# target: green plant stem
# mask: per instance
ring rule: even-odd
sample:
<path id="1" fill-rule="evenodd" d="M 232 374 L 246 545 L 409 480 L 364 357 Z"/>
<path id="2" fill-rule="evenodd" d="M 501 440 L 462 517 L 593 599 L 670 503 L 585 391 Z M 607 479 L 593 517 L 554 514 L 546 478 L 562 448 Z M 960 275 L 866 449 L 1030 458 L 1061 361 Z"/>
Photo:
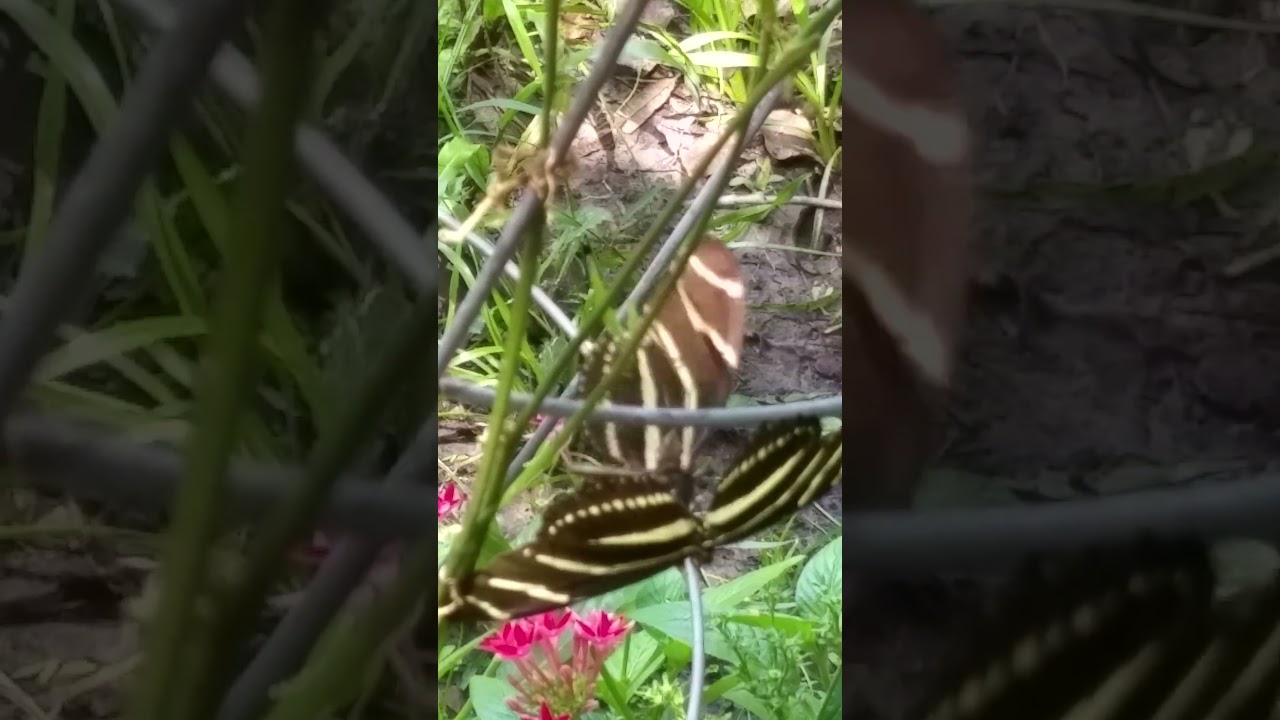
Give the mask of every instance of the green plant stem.
<path id="1" fill-rule="evenodd" d="M 392 395 L 414 371 L 435 337 L 437 307 L 436 297 L 420 298 L 394 338 L 391 347 L 375 362 L 371 375 L 359 384 L 356 396 L 342 406 L 345 410 L 331 426 L 321 429 L 304 469 L 299 490 L 272 513 L 249 550 L 246 570 L 238 583 L 215 589 L 215 614 L 210 626 L 212 650 L 202 669 L 194 674 L 202 681 L 200 691 L 191 693 L 197 706 L 215 703 L 215 694 L 236 670 L 229 661 L 239 649 L 246 633 L 253 628 L 255 616 L 276 579 L 291 545 L 320 509 L 342 470 L 381 426 L 392 406 Z"/>
<path id="2" fill-rule="evenodd" d="M 520 252 L 520 275 L 512 305 L 514 310 L 499 371 L 497 392 L 490 416 L 486 446 L 483 452 L 472 499 L 467 505 L 461 533 L 447 562 L 447 577 L 459 578 L 470 572 L 479 556 L 485 533 L 499 506 L 505 471 L 521 429 L 527 425 L 531 416 L 527 411 L 518 414 L 514 422 L 510 422 L 508 401 L 519 369 L 520 356 L 519 349 L 525 339 L 532 306 L 532 293 L 545 230 L 545 219 L 535 225 Z M 441 603 L 447 602 L 447 587 L 440 585 L 438 595 Z"/>
<path id="3" fill-rule="evenodd" d="M 544 29 L 543 33 L 544 53 L 543 93 L 544 99 L 542 110 L 542 134 L 539 147 L 545 150 L 549 145 L 553 135 L 552 123 L 555 112 L 555 100 L 557 85 L 560 0 L 546 0 Z M 530 270 L 538 266 L 530 266 Z"/>
<path id="4" fill-rule="evenodd" d="M 263 720 L 317 720 L 339 705 L 355 697 L 360 691 L 361 672 L 421 600 L 423 590 L 437 574 L 437 550 L 434 542 L 420 541 L 409 548 L 402 562 L 400 573 L 392 585 L 359 612 L 341 618 L 319 641 L 310 661 L 281 693 L 279 701 Z"/>
<path id="5" fill-rule="evenodd" d="M 223 515 L 224 495 L 223 480 L 238 438 L 239 421 L 251 397 L 260 359 L 258 338 L 269 290 L 276 282 L 287 229 L 285 199 L 294 177 L 293 132 L 307 96 L 312 30 L 326 14 L 314 0 L 279 0 L 267 10 L 268 42 L 260 46 L 264 80 L 263 102 L 257 115 L 250 120 L 243 156 L 244 173 L 232 209 L 231 249 L 212 311 L 211 330 L 199 369 L 192 437 L 186 451 L 184 478 L 174 506 L 162 563 L 159 607 L 152 626 L 147 628 L 146 655 L 140 676 L 144 682 L 130 716 L 142 720 L 193 720 L 211 715 L 216 707 L 197 707 L 194 714 L 172 711 L 187 702 L 186 694 L 195 678 L 183 672 L 206 649 L 189 640 L 198 621 L 195 610 L 204 586 L 209 555 Z"/>
<path id="6" fill-rule="evenodd" d="M 344 621 L 322 639 L 310 663 L 300 673 L 266 720 L 313 720 L 347 699 L 354 691 L 352 668 L 364 667 L 418 602 L 424 589 L 436 575 L 438 566 L 436 544 L 421 540 L 409 549 L 403 561 L 400 574 L 387 590 L 354 619 Z M 476 485 L 464 519 L 464 530 L 479 528 L 482 534 L 495 512 L 501 488 L 505 458 L 509 456 L 520 426 L 509 423 L 507 399 L 514 384 L 520 361 L 518 349 L 525 341 L 537 261 L 540 254 L 545 223 L 533 226 L 521 251 L 521 273 L 513 301 L 513 315 L 498 378 L 498 393 L 490 417 L 489 433 Z M 450 559 L 455 565 L 474 566 L 482 542 L 475 542 L 456 551 Z"/>

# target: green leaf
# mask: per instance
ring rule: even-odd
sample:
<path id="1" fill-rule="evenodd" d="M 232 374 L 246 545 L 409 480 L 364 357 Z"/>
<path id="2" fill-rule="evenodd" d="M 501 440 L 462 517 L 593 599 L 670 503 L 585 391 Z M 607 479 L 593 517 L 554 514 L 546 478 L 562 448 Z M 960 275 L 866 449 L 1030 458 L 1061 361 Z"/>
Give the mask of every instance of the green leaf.
<path id="1" fill-rule="evenodd" d="M 708 612 L 722 612 L 735 608 L 766 586 L 780 577 L 789 569 L 803 560 L 799 555 L 755 570 L 704 592 L 703 600 Z"/>
<path id="2" fill-rule="evenodd" d="M 836 720 L 843 715 L 843 702 L 842 667 L 836 674 L 826 693 L 826 696 L 815 720 Z"/>
<path id="3" fill-rule="evenodd" d="M 760 629 L 771 629 L 777 633 L 791 636 L 804 641 L 810 641 L 814 633 L 814 624 L 812 620 L 802 617 L 773 612 L 766 614 L 736 614 L 728 616 L 727 621 L 742 626 Z"/>
<path id="4" fill-rule="evenodd" d="M 633 610 L 628 615 L 631 619 L 647 628 L 663 633 L 671 638 L 692 647 L 693 629 L 690 604 L 685 600 Z M 711 628 L 707 628 L 705 636 L 705 649 L 707 655 L 733 665 L 737 665 L 738 659 L 727 639 Z"/>
<path id="5" fill-rule="evenodd" d="M 515 691 L 506 681 L 482 675 L 476 675 L 471 678 L 469 685 L 470 693 L 476 715 L 479 720 L 518 720 L 518 715 L 507 706 L 506 701 L 515 696 Z"/>
<path id="6" fill-rule="evenodd" d="M 755 54 L 733 51 L 716 51 L 699 51 L 688 53 L 688 58 L 691 63 L 698 66 L 724 69 L 727 68 L 758 67 L 760 58 Z"/>
<path id="7" fill-rule="evenodd" d="M 764 720 L 776 720 L 776 716 L 762 700 L 743 688 L 739 687 L 725 693 L 724 698 L 740 706 L 757 718 Z"/>
<path id="8" fill-rule="evenodd" d="M 623 697 L 618 698 L 624 706 L 650 676 L 661 667 L 663 659 L 662 649 L 658 641 L 647 632 L 631 632 L 624 645 L 615 650 L 606 661 L 605 666 L 611 675 L 618 680 Z"/>
<path id="9" fill-rule="evenodd" d="M 62 378 L 77 371 L 102 363 L 108 363 L 129 353 L 171 341 L 201 338 L 207 333 L 207 325 L 201 318 L 190 316 L 158 316 L 139 320 L 122 322 L 102 330 L 80 334 L 47 355 L 41 363 L 36 374 L 38 381 L 45 382 Z"/>
<path id="10" fill-rule="evenodd" d="M 677 568 L 669 568 L 634 585 L 634 607 L 645 607 L 678 600 L 687 596 L 687 589 L 682 572 Z"/>
<path id="11" fill-rule="evenodd" d="M 834 600 L 842 598 L 843 592 L 843 559 L 842 555 L 843 539 L 839 535 L 810 557 L 798 576 L 795 593 L 795 600 L 799 614 L 811 617 L 817 616 L 821 612 L 821 608 Z"/>

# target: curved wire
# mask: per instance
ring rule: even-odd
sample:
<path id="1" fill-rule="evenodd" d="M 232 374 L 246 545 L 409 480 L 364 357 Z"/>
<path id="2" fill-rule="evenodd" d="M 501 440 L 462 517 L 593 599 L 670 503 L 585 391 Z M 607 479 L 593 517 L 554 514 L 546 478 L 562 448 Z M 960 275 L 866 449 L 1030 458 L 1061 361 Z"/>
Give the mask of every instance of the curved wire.
<path id="1" fill-rule="evenodd" d="M 1271 472 L 1254 478 L 1028 506 L 942 510 L 851 513 L 844 515 L 845 561 L 855 568 L 912 575 L 958 567 L 989 568 L 1020 559 L 1029 553 L 1051 552 L 1127 542 L 1138 532 L 1191 534 L 1206 538 L 1235 537 L 1273 538 L 1280 533 L 1280 472 Z M 126 443 L 103 431 L 36 414 L 19 414 L 9 420 L 0 454 L 29 483 L 148 511 L 164 511 L 179 482 L 182 457 L 174 448 Z M 362 475 L 349 475 L 337 484 L 317 522 L 326 531 L 360 533 L 375 541 L 421 540 L 434 507 L 434 496 L 423 485 L 390 485 Z M 300 472 L 296 467 L 236 462 L 228 475 L 228 516 L 253 521 L 296 489 Z"/>
<path id="2" fill-rule="evenodd" d="M 588 416 L 591 420 L 629 425 L 683 426 L 688 425 L 719 428 L 752 426 L 772 421 L 779 421 L 808 417 L 840 417 L 842 410 L 842 394 L 831 397 L 794 401 L 768 405 L 729 408 L 723 407 L 691 409 L 671 407 L 654 408 L 631 405 L 598 405 Z M 491 407 L 496 391 L 456 378 L 444 378 L 439 385 L 441 395 L 468 405 L 484 408 Z M 584 403 L 579 399 L 559 397 L 545 399 L 539 409 L 542 414 L 555 418 L 567 417 L 578 411 Z M 533 398 L 527 393 L 512 392 L 509 401 L 514 408 L 525 408 Z"/>
<path id="3" fill-rule="evenodd" d="M 701 592 L 702 586 L 696 561 L 688 557 L 684 564 L 684 572 L 687 585 L 690 591 L 689 598 L 691 609 L 692 637 L 691 679 L 686 718 L 693 720 L 701 716 L 703 686 L 705 682 L 705 622 Z"/>

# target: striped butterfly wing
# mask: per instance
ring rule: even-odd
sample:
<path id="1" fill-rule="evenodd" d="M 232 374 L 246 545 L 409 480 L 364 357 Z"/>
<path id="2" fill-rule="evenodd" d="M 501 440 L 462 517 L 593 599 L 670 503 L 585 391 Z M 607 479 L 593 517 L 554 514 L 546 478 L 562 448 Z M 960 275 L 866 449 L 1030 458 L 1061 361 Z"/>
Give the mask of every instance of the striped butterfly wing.
<path id="1" fill-rule="evenodd" d="M 842 129 L 844 203 L 842 208 L 844 332 L 843 379 L 858 405 L 843 418 L 859 480 L 846 488 L 844 500 L 848 507 L 892 507 L 908 505 L 934 442 L 932 423 L 943 392 L 948 387 L 965 312 L 973 200 L 969 166 L 969 129 L 950 52 L 927 16 L 910 0 L 858 0 L 844 10 Z"/>
<path id="2" fill-rule="evenodd" d="M 456 607 L 446 615 L 461 620 L 485 619 L 508 620 L 555 609 L 632 584 L 701 552 L 703 533 L 701 521 L 673 497 L 666 482 L 648 476 L 588 477 L 580 488 L 557 499 L 544 511 L 542 525 L 533 542 L 500 554 L 489 565 L 456 585 Z"/>
<path id="3" fill-rule="evenodd" d="M 584 346 L 582 369 L 585 389 L 598 387 L 607 369 L 619 362 L 625 363 L 623 375 L 604 396 L 609 403 L 655 407 L 697 408 L 723 406 L 731 392 L 745 334 L 745 293 L 740 268 L 730 249 L 710 236 L 700 242 L 646 334 L 634 358 L 618 358 L 615 341 L 609 338 L 599 345 Z M 601 423 L 587 425 L 582 434 L 588 445 L 623 466 L 660 474 L 689 470 L 702 434 L 699 429 Z"/>
<path id="4" fill-rule="evenodd" d="M 838 434 L 823 435 L 819 420 L 808 418 L 800 421 L 764 424 L 756 433 L 748 447 L 718 483 L 712 503 L 704 518 L 709 540 L 716 545 L 733 542 L 756 533 L 807 506 L 840 481 L 842 474 L 842 437 Z"/>
<path id="5" fill-rule="evenodd" d="M 1175 720 L 1209 718 L 1216 720 L 1275 720 L 1280 717 L 1280 571 L 1264 589 L 1245 598 L 1241 606 L 1223 612 L 1218 616 L 1213 636 L 1179 665 L 1168 686 L 1173 689 L 1161 704 L 1157 717 Z"/>
<path id="6" fill-rule="evenodd" d="M 923 720 L 959 720 L 1109 718 L 1120 720 L 1172 720 L 1210 717 L 1198 712 L 1203 703 L 1176 701 L 1177 696 L 1213 641 L 1212 603 L 1214 577 L 1205 545 L 1191 541 L 1144 541 L 1126 549 L 1082 553 L 1044 575 L 1023 574 L 998 624 L 983 631 L 979 648 L 917 717 Z M 1196 701 L 1206 697 L 1193 690 Z"/>

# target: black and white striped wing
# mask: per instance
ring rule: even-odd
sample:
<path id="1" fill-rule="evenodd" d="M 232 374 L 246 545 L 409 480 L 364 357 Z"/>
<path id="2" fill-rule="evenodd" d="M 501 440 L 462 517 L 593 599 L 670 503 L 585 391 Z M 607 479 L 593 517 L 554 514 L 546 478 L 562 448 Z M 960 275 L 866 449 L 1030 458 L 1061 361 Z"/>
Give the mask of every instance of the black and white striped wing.
<path id="1" fill-rule="evenodd" d="M 629 585 L 674 565 L 700 551 L 703 537 L 702 523 L 672 496 L 666 484 L 650 477 L 587 478 L 582 487 L 557 499 L 544 513 L 542 526 L 532 543 L 500 554 L 489 565 L 456 585 L 455 607 L 445 615 L 458 619 L 513 619 L 555 609 Z"/>
<path id="2" fill-rule="evenodd" d="M 763 425 L 748 444 L 748 448 L 736 461 L 717 486 L 712 504 L 704 518 L 709 540 L 716 545 L 732 542 L 754 534 L 807 506 L 840 481 L 842 474 L 842 437 L 838 434 L 823 435 L 819 421 L 814 418 L 801 421 Z"/>
<path id="3" fill-rule="evenodd" d="M 1227 640 L 1216 620 L 1212 607 L 1214 576 L 1206 547 L 1198 541 L 1143 542 L 1129 548 L 1084 552 L 1042 577 L 1024 577 L 997 624 L 984 631 L 979 647 L 918 717 L 922 720 L 995 720 L 1000 718 L 1153 720 L 1264 719 L 1274 714 L 1214 714 L 1213 707 L 1222 707 L 1222 690 L 1245 671 L 1237 641 Z M 1257 684 L 1243 694 L 1256 710 L 1262 707 L 1257 701 L 1276 702 L 1276 684 L 1259 694 Z M 1273 659 L 1268 667 L 1273 673 L 1277 665 Z"/>

